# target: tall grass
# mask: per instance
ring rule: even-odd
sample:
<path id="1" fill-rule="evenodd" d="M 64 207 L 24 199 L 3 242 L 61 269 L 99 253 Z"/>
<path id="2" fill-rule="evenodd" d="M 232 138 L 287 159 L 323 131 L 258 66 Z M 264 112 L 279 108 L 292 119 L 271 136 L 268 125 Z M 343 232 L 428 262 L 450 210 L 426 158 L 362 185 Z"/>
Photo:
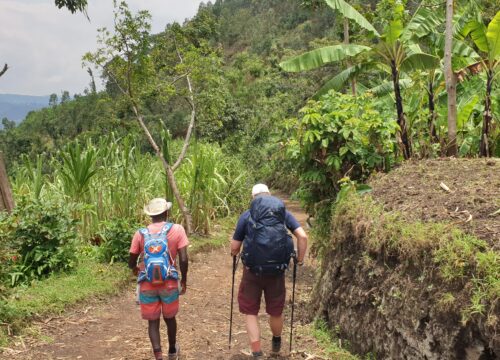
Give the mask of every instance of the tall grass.
<path id="1" fill-rule="evenodd" d="M 172 220 L 178 222 L 182 221 L 181 214 L 170 194 L 164 171 L 159 161 L 153 154 L 141 152 L 135 139 L 129 136 L 120 138 L 111 133 L 96 143 L 89 142 L 83 143 L 73 142 L 50 158 L 39 157 L 32 162 L 26 158 L 17 166 L 13 184 L 14 194 L 27 196 L 43 201 L 48 199 L 59 202 L 61 206 L 72 205 L 74 218 L 79 221 L 79 232 L 83 240 L 93 240 L 103 229 L 109 221 L 124 219 L 133 223 L 146 221 L 142 212 L 143 205 L 152 197 L 166 197 L 175 204 L 171 215 Z M 179 188 L 192 213 L 193 219 L 193 227 L 197 233 L 208 234 L 212 231 L 212 222 L 217 217 L 223 217 L 242 211 L 248 202 L 251 178 L 243 163 L 239 160 L 222 152 L 218 145 L 201 143 L 194 143 L 188 156 L 175 173 Z M 164 152 L 168 152 L 169 158 L 174 158 L 175 150 L 180 148 L 180 143 L 164 136 Z"/>

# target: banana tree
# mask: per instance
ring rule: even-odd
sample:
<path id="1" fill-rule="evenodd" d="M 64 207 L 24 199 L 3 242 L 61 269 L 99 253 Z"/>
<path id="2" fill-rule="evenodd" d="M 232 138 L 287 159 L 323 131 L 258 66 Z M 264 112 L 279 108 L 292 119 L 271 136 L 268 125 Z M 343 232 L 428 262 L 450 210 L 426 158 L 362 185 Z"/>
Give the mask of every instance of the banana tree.
<path id="1" fill-rule="evenodd" d="M 465 37 L 470 36 L 481 54 L 481 58 L 479 62 L 468 67 L 470 68 L 479 69 L 486 71 L 486 91 L 484 105 L 483 122 L 480 145 L 480 156 L 486 157 L 491 156 L 489 145 L 489 134 L 491 129 L 492 115 L 492 101 L 491 96 L 493 80 L 500 72 L 500 11 L 498 11 L 487 27 L 484 24 L 481 20 L 475 19 L 468 22 L 461 34 Z"/>
<path id="2" fill-rule="evenodd" d="M 296 72 L 318 68 L 324 64 L 338 62 L 346 58 L 357 57 L 362 54 L 368 54 L 368 60 L 345 70 L 328 82 L 319 92 L 325 92 L 362 71 L 368 71 L 381 64 L 389 69 L 393 85 L 399 130 L 400 146 L 405 159 L 409 159 L 412 155 L 412 147 L 405 117 L 401 93 L 400 78 L 402 72 L 410 72 L 416 70 L 425 70 L 439 67 L 439 58 L 425 53 L 412 41 L 414 32 L 419 30 L 423 33 L 433 30 L 433 26 L 421 12 L 416 13 L 406 27 L 403 26 L 403 17 L 404 7 L 400 4 L 395 6 L 394 13 L 394 18 L 387 26 L 382 34 L 358 12 L 351 6 L 343 0 L 325 0 L 329 6 L 371 33 L 378 39 L 378 44 L 371 46 L 356 44 L 335 45 L 317 49 L 284 61 L 280 65 L 285 71 Z"/>
<path id="3" fill-rule="evenodd" d="M 438 96 L 446 87 L 442 65 L 438 68 L 427 70 L 427 88 L 429 115 L 428 127 L 431 141 L 435 143 L 440 142 L 436 131 L 437 111 L 436 104 Z M 452 68 L 455 72 L 463 68 L 476 63 L 479 57 L 474 49 L 461 40 L 455 37 L 452 44 Z M 445 36 L 439 33 L 431 33 L 420 39 L 425 43 L 429 53 L 441 59 L 444 58 Z M 460 105 L 457 109 L 460 110 Z"/>

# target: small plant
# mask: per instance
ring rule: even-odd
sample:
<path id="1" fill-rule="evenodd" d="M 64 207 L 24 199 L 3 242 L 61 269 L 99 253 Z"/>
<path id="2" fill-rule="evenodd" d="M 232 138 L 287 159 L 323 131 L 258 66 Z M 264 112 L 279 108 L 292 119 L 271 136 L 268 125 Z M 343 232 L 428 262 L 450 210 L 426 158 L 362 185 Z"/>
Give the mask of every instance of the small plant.
<path id="1" fill-rule="evenodd" d="M 451 293 L 449 292 L 445 292 L 438 301 L 437 304 L 438 308 L 443 311 L 450 310 L 448 309 L 452 308 L 456 301 L 455 296 Z"/>
<path id="2" fill-rule="evenodd" d="M 134 233 L 140 226 L 133 221 L 119 218 L 104 222 L 101 225 L 103 229 L 97 236 L 103 240 L 99 248 L 98 253 L 102 260 L 109 263 L 120 262 L 127 262 L 129 257 L 129 250 L 132 237 Z"/>
<path id="3" fill-rule="evenodd" d="M 12 252 L 19 255 L 19 259 L 13 259 L 13 265 L 10 273 L 12 286 L 22 282 L 27 282 L 45 277 L 52 273 L 72 269 L 76 261 L 75 241 L 77 236 L 75 228 L 76 223 L 71 217 L 68 209 L 55 202 L 46 201 L 42 203 L 28 198 L 21 198 L 13 212 L 4 222 L 7 226 L 3 233 Z"/>
<path id="4" fill-rule="evenodd" d="M 346 360 L 356 360 L 361 358 L 351 354 L 345 349 L 349 347 L 349 343 L 346 341 L 339 340 L 340 328 L 337 324 L 333 330 L 329 328 L 327 323 L 322 319 L 315 319 L 314 326 L 313 335 L 324 350 L 324 351 L 329 358 Z"/>

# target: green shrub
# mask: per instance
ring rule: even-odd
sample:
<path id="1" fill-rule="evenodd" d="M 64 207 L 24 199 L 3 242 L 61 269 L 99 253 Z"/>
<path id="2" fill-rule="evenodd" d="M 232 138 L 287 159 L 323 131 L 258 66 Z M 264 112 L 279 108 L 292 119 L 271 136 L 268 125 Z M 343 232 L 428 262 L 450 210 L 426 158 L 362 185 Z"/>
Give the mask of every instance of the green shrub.
<path id="1" fill-rule="evenodd" d="M 11 215 L 3 219 L 2 234 L 11 252 L 19 256 L 13 263 L 10 271 L 11 285 L 42 278 L 54 272 L 69 270 L 74 266 L 76 259 L 76 250 L 75 246 L 77 235 L 75 228 L 77 223 L 71 218 L 69 210 L 64 206 L 58 203 L 50 201 L 41 202 L 26 198 L 21 198 Z"/>
<path id="2" fill-rule="evenodd" d="M 293 119 L 287 123 L 287 158 L 293 162 L 299 173 L 300 179 L 300 188 L 298 193 L 305 205 L 308 213 L 315 215 L 318 211 L 318 203 L 327 208 L 332 204 L 340 187 L 339 180 L 347 176 L 356 181 L 363 180 L 374 171 L 389 169 L 394 161 L 395 135 L 397 128 L 396 122 L 376 109 L 371 95 L 367 94 L 356 96 L 342 94 L 331 91 L 318 101 L 311 101 L 300 111 L 303 117 L 299 120 Z"/>
<path id="3" fill-rule="evenodd" d="M 102 242 L 99 247 L 98 254 L 101 260 L 109 263 L 120 262 L 127 262 L 129 257 L 129 251 L 132 237 L 134 233 L 140 226 L 137 222 L 119 218 L 103 222 L 101 225 L 103 229 L 98 235 L 102 240 Z"/>

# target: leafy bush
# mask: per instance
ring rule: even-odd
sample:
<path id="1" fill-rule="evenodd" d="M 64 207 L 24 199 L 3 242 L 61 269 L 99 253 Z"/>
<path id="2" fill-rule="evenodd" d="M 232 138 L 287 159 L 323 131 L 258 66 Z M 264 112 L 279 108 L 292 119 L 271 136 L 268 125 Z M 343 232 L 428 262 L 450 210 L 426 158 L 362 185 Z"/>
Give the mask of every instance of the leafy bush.
<path id="1" fill-rule="evenodd" d="M 300 188 L 299 193 L 306 206 L 306 210 L 313 214 L 317 213 L 316 204 L 320 203 L 326 206 L 333 202 L 336 194 L 340 189 L 339 180 L 346 176 L 354 180 L 364 180 L 371 172 L 379 170 L 389 170 L 394 161 L 395 138 L 397 123 L 389 116 L 385 116 L 376 109 L 371 95 L 367 94 L 356 96 L 342 94 L 331 91 L 318 101 L 311 101 L 300 111 L 303 115 L 299 121 L 294 119 L 289 121 L 287 125 L 288 133 L 287 156 L 298 168 L 300 179 Z"/>
<path id="2" fill-rule="evenodd" d="M 98 253 L 101 260 L 111 263 L 118 262 L 127 262 L 129 257 L 129 250 L 132 237 L 134 233 L 141 225 L 127 219 L 117 218 L 100 224 L 103 228 L 99 235 L 102 240 Z"/>
<path id="3" fill-rule="evenodd" d="M 3 218 L 2 235 L 9 247 L 11 253 L 12 268 L 10 269 L 11 285 L 15 285 L 21 282 L 28 282 L 34 279 L 40 279 L 52 273 L 71 269 L 74 265 L 76 260 L 75 241 L 77 234 L 75 229 L 76 223 L 72 218 L 67 208 L 51 201 L 40 202 L 26 198 L 21 198 L 11 215 Z M 19 256 L 16 260 L 16 254 Z"/>

